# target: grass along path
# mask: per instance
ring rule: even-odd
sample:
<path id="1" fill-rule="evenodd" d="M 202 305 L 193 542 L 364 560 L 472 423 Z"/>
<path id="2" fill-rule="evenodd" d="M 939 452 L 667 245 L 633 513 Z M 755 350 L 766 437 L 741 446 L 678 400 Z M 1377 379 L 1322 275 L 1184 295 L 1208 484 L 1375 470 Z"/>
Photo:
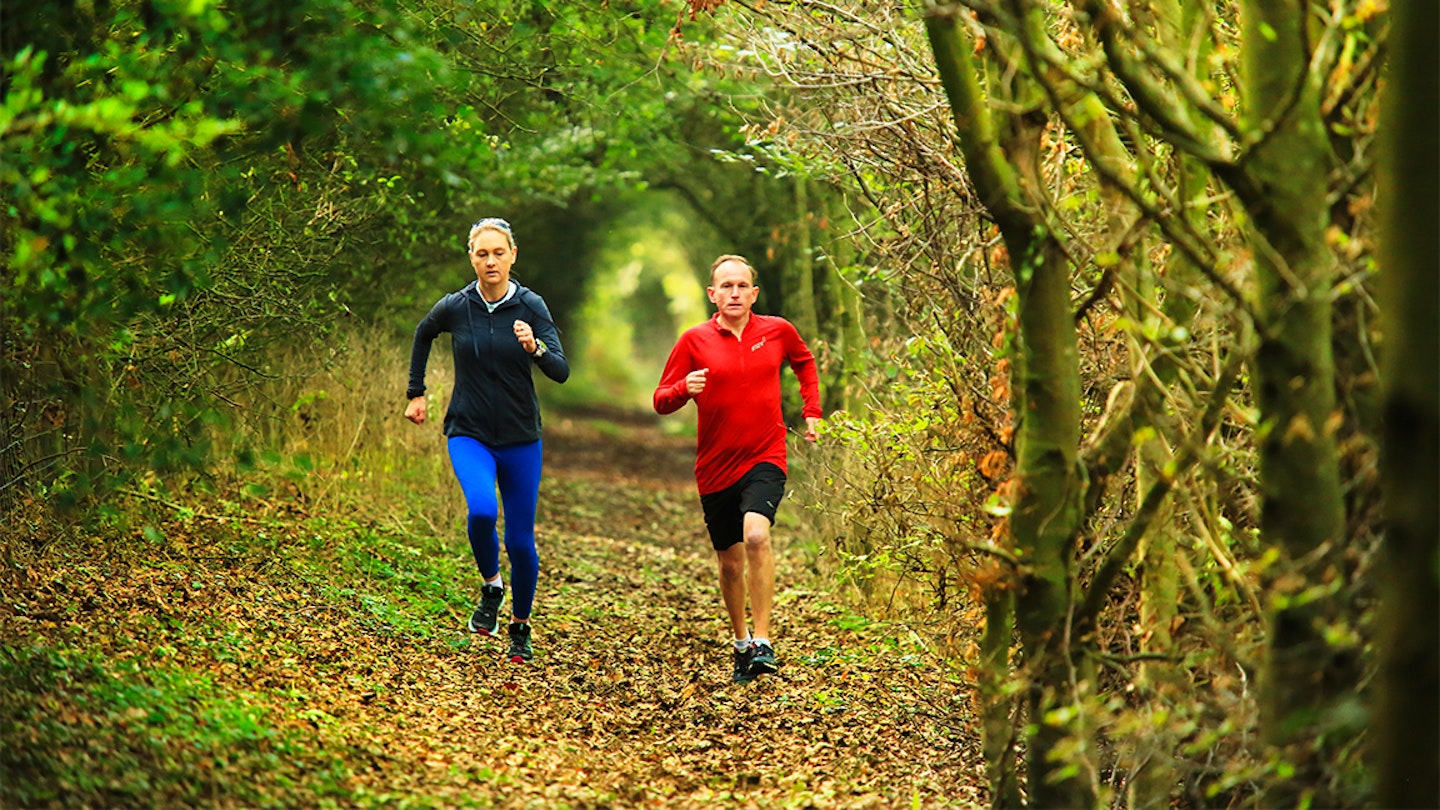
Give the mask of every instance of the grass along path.
<path id="1" fill-rule="evenodd" d="M 536 660 L 526 667 L 502 662 L 503 643 L 464 632 L 479 583 L 462 537 L 434 538 L 401 520 L 374 522 L 337 514 L 267 518 L 268 526 L 177 519 L 150 536 L 57 542 L 38 549 L 9 539 L 0 624 L 0 801 L 2 806 L 63 806 L 812 807 L 971 807 L 982 803 L 983 765 L 968 713 L 969 693 L 936 670 L 913 634 L 859 616 L 826 595 L 827 583 L 805 567 L 783 515 L 776 532 L 780 584 L 773 633 L 783 666 L 778 676 L 731 685 L 728 637 L 690 475 L 691 439 L 662 437 L 652 423 L 573 418 L 549 420 L 540 525 L 542 572 L 535 619 Z"/>

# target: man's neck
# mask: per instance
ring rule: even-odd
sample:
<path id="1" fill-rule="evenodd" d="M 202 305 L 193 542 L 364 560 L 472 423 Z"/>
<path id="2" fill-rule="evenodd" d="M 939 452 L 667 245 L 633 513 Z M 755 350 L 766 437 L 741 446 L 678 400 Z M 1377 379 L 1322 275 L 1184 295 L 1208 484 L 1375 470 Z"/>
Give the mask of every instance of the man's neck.
<path id="1" fill-rule="evenodd" d="M 746 312 L 743 317 L 736 319 L 727 318 L 724 314 L 718 314 L 719 325 L 731 332 L 738 338 L 742 334 L 744 329 L 748 324 L 752 313 Z"/>

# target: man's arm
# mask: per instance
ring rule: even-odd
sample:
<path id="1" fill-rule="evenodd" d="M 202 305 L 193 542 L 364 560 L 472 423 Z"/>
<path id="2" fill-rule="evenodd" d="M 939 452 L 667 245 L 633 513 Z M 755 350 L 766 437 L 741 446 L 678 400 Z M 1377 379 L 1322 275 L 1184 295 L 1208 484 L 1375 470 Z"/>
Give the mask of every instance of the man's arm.
<path id="1" fill-rule="evenodd" d="M 807 425 L 811 419 L 818 420 L 824 415 L 820 401 L 817 366 L 812 353 L 793 325 L 787 330 L 786 358 L 798 380 L 803 403 L 802 414 L 807 420 Z"/>
<path id="2" fill-rule="evenodd" d="M 673 413 L 685 405 L 692 397 L 686 377 L 694 370 L 686 338 L 682 335 L 681 339 L 673 347 L 653 396 L 653 405 L 656 412 L 662 415 Z"/>

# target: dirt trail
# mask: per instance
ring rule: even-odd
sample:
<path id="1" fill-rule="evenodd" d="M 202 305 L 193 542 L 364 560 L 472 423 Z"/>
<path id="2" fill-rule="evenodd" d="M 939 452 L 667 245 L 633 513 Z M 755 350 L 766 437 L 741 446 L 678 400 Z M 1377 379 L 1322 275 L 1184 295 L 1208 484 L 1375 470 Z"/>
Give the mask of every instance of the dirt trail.
<path id="1" fill-rule="evenodd" d="M 87 803 L 126 805 L 145 795 L 164 805 L 317 804 L 327 793 L 343 804 L 506 807 L 977 807 L 983 770 L 967 709 L 969 694 L 933 667 L 916 638 L 836 607 L 823 580 L 805 568 L 784 515 L 775 533 L 779 585 L 773 631 L 783 669 L 751 684 L 731 684 L 728 634 L 692 482 L 693 440 L 663 436 L 654 420 L 609 414 L 549 419 L 539 527 L 542 570 L 535 616 L 536 660 L 526 667 L 505 663 L 499 642 L 466 633 L 467 609 L 435 617 L 444 626 L 426 634 L 378 630 L 366 593 L 295 574 L 279 555 L 246 545 L 226 546 L 221 528 L 171 527 L 165 544 L 114 544 L 38 556 L 7 585 L 13 596 L 0 607 L 0 635 L 19 645 L 75 644 L 101 656 L 102 668 L 82 669 L 52 657 L 53 686 L 34 671 L 21 682 L 33 699 L 5 710 L 33 741 L 0 751 L 42 785 L 46 759 L 91 763 L 103 782 L 87 794 L 59 784 L 57 796 L 84 795 Z M 127 683 L 149 696 L 147 672 L 205 672 L 175 707 L 75 704 L 66 681 L 103 694 Z M 303 749 L 282 749 L 264 727 L 219 737 L 185 726 L 221 717 L 210 707 L 241 699 L 305 741 Z M 141 774 L 106 768 L 117 749 L 174 775 L 165 799 L 152 796 Z M 300 535 L 298 525 L 278 530 L 272 542 L 330 544 L 343 539 Z M 403 574 L 410 549 L 401 544 L 393 559 L 375 559 Z M 235 790 L 235 778 L 253 782 L 260 801 Z M 154 736 L 177 723 L 193 731 L 172 739 Z M 232 528 L 254 542 L 254 527 Z M 49 723 L 48 738 L 32 730 Z"/>
<path id="2" fill-rule="evenodd" d="M 693 489 L 691 439 L 663 437 L 652 423 L 606 424 L 603 432 L 587 420 L 567 419 L 547 425 L 547 481 L 542 493 L 543 574 L 536 618 L 537 660 L 527 668 L 501 663 L 498 646 L 469 649 L 416 676 L 427 702 L 374 707 L 395 712 L 395 734 L 433 734 L 432 761 L 386 771 L 413 774 L 417 790 L 444 792 L 434 781 L 454 765 L 467 775 L 488 768 L 494 801 L 503 805 L 841 807 L 974 806 L 981 773 L 974 736 L 957 721 L 967 696 L 932 669 L 914 641 L 845 616 L 786 552 L 786 524 L 777 527 L 779 583 L 774 633 L 783 666 L 778 675 L 742 685 L 731 684 L 727 632 L 716 590 L 713 555 L 705 538 Z M 431 715 L 426 704 L 454 706 L 450 718 Z"/>

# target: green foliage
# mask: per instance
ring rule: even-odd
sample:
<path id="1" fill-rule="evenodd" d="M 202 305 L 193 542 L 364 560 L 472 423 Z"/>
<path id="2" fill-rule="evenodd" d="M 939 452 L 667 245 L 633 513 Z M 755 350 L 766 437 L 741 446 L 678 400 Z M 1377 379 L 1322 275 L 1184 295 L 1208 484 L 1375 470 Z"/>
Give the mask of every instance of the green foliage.
<path id="1" fill-rule="evenodd" d="M 869 358 L 870 376 L 885 379 L 883 393 L 877 384 L 866 416 L 837 412 L 827 418 L 817 461 L 808 466 L 801 496 L 812 504 L 811 528 L 832 542 L 837 576 L 886 597 L 886 602 L 903 615 L 925 616 L 936 601 L 941 605 L 977 592 L 992 577 L 993 553 L 1009 553 L 986 537 L 994 520 L 985 510 L 992 483 L 981 472 L 980 460 L 995 448 L 976 423 L 970 405 L 954 397 L 971 372 L 968 361 L 954 352 L 944 334 L 926 332 L 896 345 L 885 355 Z"/>
<path id="2" fill-rule="evenodd" d="M 77 12 L 32 7 L 30 14 L 81 24 L 88 35 L 67 50 L 49 54 L 30 45 L 5 55 L 4 182 L 15 190 L 7 214 L 10 307 L 27 316 L 16 325 L 27 338 L 43 327 L 95 334 L 93 321 L 114 322 L 181 302 L 209 283 L 228 246 L 223 223 L 238 223 L 255 197 L 257 172 L 273 173 L 277 151 L 339 146 L 356 138 L 374 153 L 392 160 L 425 142 L 396 113 L 430 107 L 423 89 L 432 85 L 440 65 L 430 56 L 373 32 L 389 24 L 384 14 L 368 15 L 346 3 L 318 0 L 287 4 L 116 4 L 109 19 L 88 18 Z M 27 18 L 21 18 L 9 41 L 25 41 Z"/>
<path id="3" fill-rule="evenodd" d="M 444 153 L 440 112 L 430 88 L 444 79 L 443 65 L 386 11 L 326 0 L 285 4 L 114 4 L 103 17 L 92 8 L 47 3 L 8 18 L 1 58 L 6 74 L 0 178 L 13 192 L 2 220 L 8 249 L 3 287 L 7 429 L 3 484 L 12 495 L 24 481 L 65 503 L 113 487 L 143 468 L 191 467 L 206 458 L 205 435 L 225 421 L 226 383 L 213 375 L 249 368 L 269 341 L 314 331 L 342 308 L 346 276 L 324 263 L 340 230 L 383 208 L 396 217 L 407 202 L 394 179 Z"/>
<path id="4" fill-rule="evenodd" d="M 311 531 L 309 552 L 297 560 L 297 570 L 314 582 L 320 593 L 333 602 L 353 605 L 360 626 L 375 634 L 381 632 L 416 638 L 432 638 L 437 631 L 436 617 L 465 614 L 473 607 L 472 594 L 459 588 L 474 567 L 456 552 L 458 546 L 431 538 L 410 538 L 360 525 L 351 520 L 338 521 L 314 520 L 307 528 Z M 347 538 L 337 544 L 335 537 Z"/>
<path id="5" fill-rule="evenodd" d="M 459 287 L 470 273 L 457 248 L 476 212 L 511 215 L 526 247 L 522 279 L 547 291 L 562 325 L 578 305 L 612 210 L 596 200 L 685 173 L 698 155 L 694 136 L 728 147 L 738 127 L 715 99 L 736 89 L 722 74 L 697 72 L 677 57 L 691 46 L 670 40 L 671 11 L 657 0 L 594 13 L 585 7 L 531 3 L 388 2 L 362 6 L 331 0 L 290 3 L 145 3 L 131 0 L 102 7 L 43 2 L 8 18 L 0 46 L 5 72 L 0 179 L 15 191 L 4 213 L 5 420 L 0 493 L 11 499 L 24 490 L 70 505 L 113 489 L 141 472 L 204 465 L 209 435 L 272 431 L 235 405 L 267 375 L 307 373 L 331 354 L 325 344 L 334 319 L 350 314 L 413 321 L 438 293 Z M 277 368 L 271 359 L 278 345 L 318 348 L 308 366 Z M 704 21 L 687 26 L 690 36 L 704 35 Z"/>
<path id="6" fill-rule="evenodd" d="M 204 804 L 220 791 L 250 806 L 273 806 L 272 786 L 286 784 L 314 798 L 338 793 L 344 773 L 338 752 L 313 746 L 306 732 L 278 725 L 260 700 L 220 685 L 203 673 L 163 666 L 140 666 L 136 660 L 108 661 L 99 651 L 39 646 L 14 651 L 0 659 L 0 690 L 10 697 L 0 720 L 0 769 L 28 777 L 0 782 L 0 799 L 17 806 L 64 805 L 80 797 L 106 804 Z"/>
<path id="7" fill-rule="evenodd" d="M 577 397 L 642 410 L 650 409 L 652 394 L 673 343 L 681 331 L 705 320 L 711 311 L 704 295 L 703 266 L 693 257 L 697 245 L 719 254 L 714 234 L 686 216 L 674 195 L 655 191 L 630 195 L 630 212 L 611 221 L 576 321 L 585 328 L 566 344 L 574 365 L 571 379 L 563 386 L 549 388 L 550 400 L 576 401 Z"/>

